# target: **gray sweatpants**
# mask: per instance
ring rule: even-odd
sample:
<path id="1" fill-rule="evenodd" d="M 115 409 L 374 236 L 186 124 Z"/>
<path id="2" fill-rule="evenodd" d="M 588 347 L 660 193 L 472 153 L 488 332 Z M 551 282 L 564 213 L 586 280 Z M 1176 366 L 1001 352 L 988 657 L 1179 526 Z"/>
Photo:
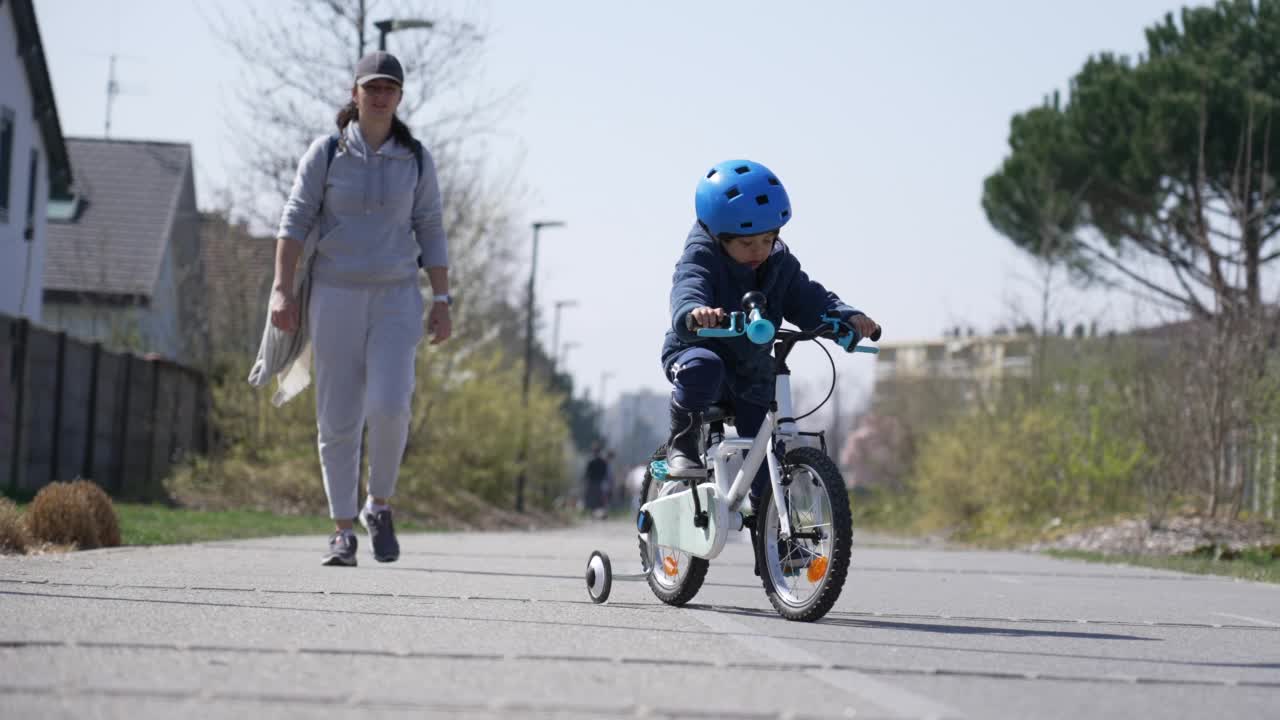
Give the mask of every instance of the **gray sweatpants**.
<path id="1" fill-rule="evenodd" d="M 343 287 L 317 284 L 312 290 L 309 319 L 314 356 L 319 454 L 332 519 L 353 519 L 357 515 L 362 431 L 368 423 L 369 495 L 381 498 L 393 496 L 407 439 L 415 377 L 415 352 L 423 336 L 424 301 L 415 278 L 400 284 L 362 287 Z"/>

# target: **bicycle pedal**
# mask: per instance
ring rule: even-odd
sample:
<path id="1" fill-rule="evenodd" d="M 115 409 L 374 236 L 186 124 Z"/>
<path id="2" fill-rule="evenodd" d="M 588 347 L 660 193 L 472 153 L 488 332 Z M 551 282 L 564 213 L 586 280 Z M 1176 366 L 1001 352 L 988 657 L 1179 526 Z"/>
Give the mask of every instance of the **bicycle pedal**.
<path id="1" fill-rule="evenodd" d="M 691 478 L 705 478 L 707 474 L 706 468 L 697 468 L 673 471 L 670 468 L 666 460 L 655 460 L 650 463 L 650 474 L 655 480 L 662 481 L 666 481 Z"/>
<path id="2" fill-rule="evenodd" d="M 705 468 L 687 468 L 679 470 L 672 470 L 668 469 L 664 479 L 669 481 L 675 480 L 704 479 L 709 476 Z"/>
<path id="3" fill-rule="evenodd" d="M 652 477 L 656 480 L 666 480 L 668 473 L 668 468 L 666 460 L 655 460 L 650 463 L 650 472 Z"/>

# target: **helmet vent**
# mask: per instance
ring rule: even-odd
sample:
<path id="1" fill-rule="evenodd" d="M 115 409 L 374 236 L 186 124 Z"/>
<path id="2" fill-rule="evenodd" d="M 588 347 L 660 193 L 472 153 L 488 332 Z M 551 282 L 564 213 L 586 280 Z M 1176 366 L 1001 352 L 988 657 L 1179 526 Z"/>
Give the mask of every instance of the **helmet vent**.
<path id="1" fill-rule="evenodd" d="M 749 173 L 751 169 L 747 166 L 738 166 L 740 167 L 735 168 L 735 172 L 740 175 Z"/>
<path id="2" fill-rule="evenodd" d="M 727 199 L 732 200 L 737 197 L 741 194 L 737 186 L 733 186 L 726 191 L 725 195 Z"/>
<path id="3" fill-rule="evenodd" d="M 755 199 L 758 206 L 759 205 L 766 205 L 769 203 L 769 199 L 767 195 L 757 195 Z"/>
<path id="4" fill-rule="evenodd" d="M 713 168 L 707 173 L 706 177 L 707 179 L 711 179 L 713 177 L 717 174 L 717 169 Z"/>
<path id="5" fill-rule="evenodd" d="M 768 179 L 769 184 L 775 186 L 780 186 L 780 183 L 776 177 L 770 176 Z"/>
<path id="6" fill-rule="evenodd" d="M 740 224 L 740 228 L 743 229 L 749 229 L 753 227 L 753 223 L 748 221 L 749 222 L 744 222 Z"/>
<path id="7" fill-rule="evenodd" d="M 780 217 L 785 218 L 789 217 L 790 211 L 788 210 L 784 210 L 780 212 Z"/>

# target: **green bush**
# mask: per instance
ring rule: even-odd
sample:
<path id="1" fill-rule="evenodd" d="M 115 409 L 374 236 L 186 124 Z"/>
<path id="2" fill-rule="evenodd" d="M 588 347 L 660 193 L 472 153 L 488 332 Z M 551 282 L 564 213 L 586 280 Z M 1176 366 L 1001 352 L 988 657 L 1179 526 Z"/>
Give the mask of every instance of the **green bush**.
<path id="1" fill-rule="evenodd" d="M 548 392 L 540 381 L 531 384 L 527 409 L 521 403 L 521 368 L 503 366 L 499 355 L 471 354 L 456 360 L 447 374 L 430 375 L 433 384 L 420 390 L 424 401 L 416 411 L 401 484 L 404 492 L 420 491 L 428 484 L 461 489 L 502 507 L 512 507 L 522 441 L 528 434 L 526 500 L 534 505 L 546 505 L 549 497 L 567 489 L 568 476 L 565 449 L 569 440 L 568 428 L 560 412 L 561 398 Z"/>
<path id="2" fill-rule="evenodd" d="M 526 507 L 548 509 L 568 488 L 571 475 L 567 459 L 568 429 L 560 408 L 564 398 L 547 390 L 544 379 L 534 375 L 526 410 L 521 401 L 522 366 L 510 362 L 496 343 L 451 343 L 420 348 L 410 433 L 397 488 L 396 506 L 427 522 L 466 527 L 470 516 L 512 508 L 524 428 L 528 428 Z M 212 412 L 217 448 L 210 457 L 194 459 L 166 480 L 166 491 L 180 504 L 211 509 L 246 508 L 298 514 L 321 514 L 327 509 L 317 450 L 314 390 L 310 388 L 279 409 L 270 404 L 271 389 L 254 390 L 245 381 L 249 360 L 231 357 L 221 362 L 211 384 Z"/>
<path id="3" fill-rule="evenodd" d="M 1008 381 L 990 406 L 981 406 L 923 437 L 910 480 L 926 529 L 949 528 L 970 539 L 1005 540 L 1033 534 L 1051 522 L 1072 522 L 1138 509 L 1142 499 L 1142 482 L 1152 467 L 1152 455 L 1143 441 L 1116 367 L 1100 369 L 1084 362 L 1058 374 L 1040 388 Z"/>
<path id="4" fill-rule="evenodd" d="M 1168 334 L 1082 340 L 1037 338 L 1038 357 L 1028 376 L 908 378 L 877 386 L 876 413 L 892 417 L 903 429 L 895 464 L 904 480 L 898 493 L 880 493 L 866 499 L 860 516 L 878 523 L 883 515 L 928 530 L 948 529 L 968 539 L 1011 540 L 1038 534 L 1047 526 L 1062 528 L 1109 520 L 1117 515 L 1144 514 L 1152 523 L 1177 510 L 1234 517 L 1253 511 L 1265 515 L 1275 457 L 1271 446 L 1280 430 L 1280 359 L 1259 363 L 1254 353 L 1263 346 L 1256 329 L 1246 332 L 1202 324 Z"/>

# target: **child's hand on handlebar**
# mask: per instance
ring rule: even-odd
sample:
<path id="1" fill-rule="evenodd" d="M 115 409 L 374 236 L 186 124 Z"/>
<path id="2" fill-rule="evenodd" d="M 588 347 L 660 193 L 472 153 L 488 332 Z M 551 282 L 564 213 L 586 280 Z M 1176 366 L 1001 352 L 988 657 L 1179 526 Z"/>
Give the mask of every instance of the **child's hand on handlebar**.
<path id="1" fill-rule="evenodd" d="M 853 327 L 862 338 L 877 339 L 880 328 L 878 324 L 868 316 L 864 314 L 859 314 L 846 318 L 845 323 Z"/>
<path id="2" fill-rule="evenodd" d="M 718 308 L 704 307 L 697 308 L 689 312 L 687 323 L 690 329 L 703 328 L 715 328 L 719 327 L 726 316 L 725 310 Z"/>

